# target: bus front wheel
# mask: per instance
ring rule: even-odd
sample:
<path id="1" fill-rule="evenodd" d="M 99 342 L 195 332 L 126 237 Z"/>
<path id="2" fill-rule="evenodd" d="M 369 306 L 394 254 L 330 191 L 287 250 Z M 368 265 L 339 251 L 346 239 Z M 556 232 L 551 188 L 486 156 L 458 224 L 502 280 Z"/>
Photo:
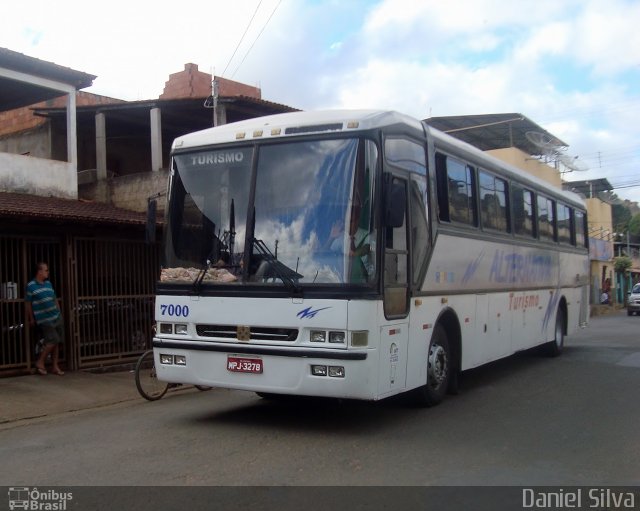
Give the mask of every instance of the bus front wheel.
<path id="1" fill-rule="evenodd" d="M 439 404 L 444 398 L 447 392 L 451 376 L 452 366 L 451 353 L 447 333 L 441 325 L 436 325 L 429 347 L 427 362 L 427 379 L 426 384 L 414 390 L 414 395 L 418 404 L 429 407 Z"/>

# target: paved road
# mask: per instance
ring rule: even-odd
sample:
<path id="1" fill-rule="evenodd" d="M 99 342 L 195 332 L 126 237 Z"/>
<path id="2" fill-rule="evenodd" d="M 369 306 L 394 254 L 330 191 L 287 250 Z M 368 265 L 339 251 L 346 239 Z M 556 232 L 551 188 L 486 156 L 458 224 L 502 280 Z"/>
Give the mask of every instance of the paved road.
<path id="1" fill-rule="evenodd" d="M 134 401 L 108 407 L 42 419 L 0 431 L 0 485 L 395 485 L 640 485 L 640 398 L 640 317 L 622 314 L 593 318 L 591 326 L 568 340 L 565 355 L 551 360 L 529 352 L 465 373 L 460 394 L 431 409 L 415 408 L 398 399 L 375 403 L 310 400 L 285 404 L 267 402 L 250 393 L 222 390 L 176 392 L 157 402 Z"/>

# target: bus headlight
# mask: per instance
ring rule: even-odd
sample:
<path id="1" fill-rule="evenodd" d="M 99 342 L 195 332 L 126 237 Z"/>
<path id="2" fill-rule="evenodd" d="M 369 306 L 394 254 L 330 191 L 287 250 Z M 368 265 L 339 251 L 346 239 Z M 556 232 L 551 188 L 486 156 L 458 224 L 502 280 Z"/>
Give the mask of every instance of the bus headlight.
<path id="1" fill-rule="evenodd" d="M 344 344 L 345 342 L 346 336 L 345 332 L 334 331 L 330 331 L 329 334 L 329 343 L 339 343 Z"/>
<path id="2" fill-rule="evenodd" d="M 329 369 L 328 373 L 329 377 L 345 378 L 345 371 L 343 366 L 329 366 L 328 371 Z"/>
<path id="3" fill-rule="evenodd" d="M 186 356 L 182 355 L 175 355 L 174 357 L 174 361 L 175 365 L 187 366 L 186 365 Z"/>
<path id="4" fill-rule="evenodd" d="M 160 333 L 163 334 L 167 334 L 169 335 L 173 333 L 173 325 L 169 323 L 160 323 Z"/>
<path id="5" fill-rule="evenodd" d="M 187 325 L 185 324 L 176 324 L 175 327 L 175 334 L 178 335 L 187 335 Z"/>
<path id="6" fill-rule="evenodd" d="M 327 366 L 323 365 L 312 365 L 311 368 L 312 375 L 317 376 L 327 376 Z"/>
<path id="7" fill-rule="evenodd" d="M 311 365 L 311 372 L 313 376 L 329 377 L 338 378 L 345 378 L 345 368 L 342 366 L 335 366 L 315 365 Z"/>
<path id="8" fill-rule="evenodd" d="M 312 330 L 310 333 L 310 341 L 313 342 L 326 342 L 326 332 L 324 331 Z"/>
<path id="9" fill-rule="evenodd" d="M 168 365 L 172 365 L 173 363 L 173 355 L 167 354 L 160 354 L 160 363 L 163 364 Z"/>

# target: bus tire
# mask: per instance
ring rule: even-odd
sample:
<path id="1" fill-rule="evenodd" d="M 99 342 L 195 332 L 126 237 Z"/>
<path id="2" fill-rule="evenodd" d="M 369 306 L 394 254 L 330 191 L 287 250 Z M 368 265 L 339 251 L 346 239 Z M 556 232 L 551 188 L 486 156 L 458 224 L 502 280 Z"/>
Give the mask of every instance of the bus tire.
<path id="1" fill-rule="evenodd" d="M 444 328 L 438 324 L 434 329 L 429 348 L 427 362 L 427 379 L 426 384 L 414 390 L 414 396 L 416 403 L 422 406 L 429 407 L 439 404 L 444 398 L 448 390 L 451 377 L 452 366 L 451 353 L 447 334 Z"/>
<path id="2" fill-rule="evenodd" d="M 554 339 L 543 345 L 543 350 L 544 354 L 550 357 L 554 357 L 558 356 L 562 353 L 564 346 L 564 312 L 560 307 L 557 311 L 554 334 Z"/>

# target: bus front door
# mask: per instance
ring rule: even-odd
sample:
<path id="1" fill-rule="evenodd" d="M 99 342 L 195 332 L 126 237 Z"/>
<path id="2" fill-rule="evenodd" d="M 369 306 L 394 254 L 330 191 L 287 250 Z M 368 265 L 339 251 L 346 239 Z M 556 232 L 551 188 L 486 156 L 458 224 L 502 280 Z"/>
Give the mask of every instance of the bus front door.
<path id="1" fill-rule="evenodd" d="M 407 220 L 407 181 L 394 176 L 387 181 L 387 201 L 392 201 L 395 211 L 387 215 L 385 223 L 384 277 L 384 309 L 385 323 L 381 325 L 379 394 L 394 393 L 406 388 L 406 378 L 409 329 L 408 315 L 409 299 L 409 250 Z"/>

